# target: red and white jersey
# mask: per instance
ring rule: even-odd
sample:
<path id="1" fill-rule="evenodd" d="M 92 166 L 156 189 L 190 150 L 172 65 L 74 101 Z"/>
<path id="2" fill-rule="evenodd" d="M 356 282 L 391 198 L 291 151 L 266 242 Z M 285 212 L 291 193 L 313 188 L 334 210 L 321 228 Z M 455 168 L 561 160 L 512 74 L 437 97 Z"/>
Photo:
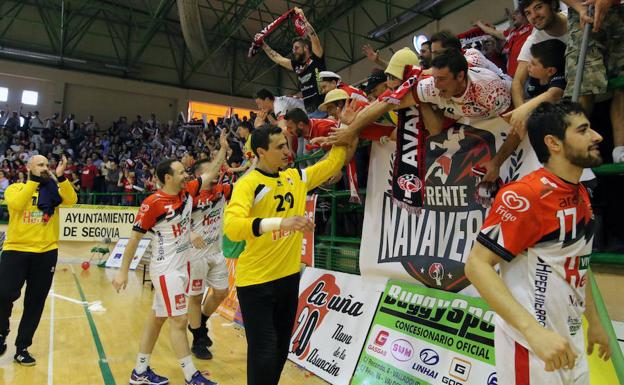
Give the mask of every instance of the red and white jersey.
<path id="1" fill-rule="evenodd" d="M 572 341 L 583 341 L 582 318 L 585 308 L 585 290 L 594 234 L 594 221 L 588 193 L 583 185 L 567 183 L 542 167 L 514 183 L 507 185 L 498 193 L 477 239 L 482 244 L 506 261 L 500 268 L 502 278 L 518 302 L 543 326 L 556 332 Z M 498 318 L 497 326 L 521 343 L 527 346 L 521 334 Z"/>
<path id="2" fill-rule="evenodd" d="M 188 251 L 191 247 L 190 236 L 191 227 L 192 197 L 197 195 L 201 186 L 201 180 L 194 180 L 187 183 L 187 187 L 183 189 L 176 195 L 169 195 L 160 190 L 144 199 L 134 223 L 133 230 L 143 233 L 151 232 L 152 238 L 152 255 L 150 263 L 150 275 L 162 275 L 175 270 L 185 265 L 189 260 Z"/>
<path id="3" fill-rule="evenodd" d="M 214 187 L 207 190 L 201 190 L 199 194 L 193 198 L 192 221 L 192 231 L 201 236 L 208 246 L 197 253 L 192 253 L 193 256 L 211 255 L 222 252 L 223 232 L 223 212 L 226 200 L 231 194 L 231 184 L 218 184 Z"/>
<path id="4" fill-rule="evenodd" d="M 344 91 L 348 94 L 351 99 L 354 99 L 366 102 L 368 103 L 368 99 L 366 93 L 363 91 L 355 87 L 349 85 L 345 83 L 339 82 L 336 89 L 340 89 Z"/>
<path id="5" fill-rule="evenodd" d="M 419 81 L 416 87 L 417 97 L 420 102 L 426 102 L 434 104 L 444 111 L 445 116 L 455 120 L 462 120 L 461 123 L 468 124 L 472 121 L 481 120 L 498 116 L 506 112 L 511 104 L 511 97 L 510 86 L 496 74 L 486 69 L 480 68 L 468 68 L 468 84 L 464 93 L 460 96 L 447 99 L 440 96 L 439 90 L 435 87 L 434 78 L 430 77 Z"/>
<path id="6" fill-rule="evenodd" d="M 484 68 L 491 71 L 503 79 L 510 81 L 512 80 L 510 76 L 504 73 L 502 69 L 500 68 L 485 56 L 482 52 L 478 50 L 473 48 L 469 48 L 464 51 L 464 55 L 470 68 Z"/>

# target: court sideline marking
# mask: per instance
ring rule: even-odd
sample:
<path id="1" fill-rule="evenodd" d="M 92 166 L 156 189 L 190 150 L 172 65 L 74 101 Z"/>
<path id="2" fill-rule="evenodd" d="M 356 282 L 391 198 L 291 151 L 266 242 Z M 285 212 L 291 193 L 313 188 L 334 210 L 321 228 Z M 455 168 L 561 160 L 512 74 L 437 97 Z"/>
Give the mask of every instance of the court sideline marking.
<path id="1" fill-rule="evenodd" d="M 99 358 L 98 362 L 104 382 L 104 385 L 116 385 L 115 381 L 108 363 L 98 332 L 90 311 L 88 308 L 88 304 L 78 278 L 72 265 L 70 265 L 71 271 L 83 303 L 82 305 L 88 320 L 91 332 L 98 354 Z"/>
<path id="2" fill-rule="evenodd" d="M 54 296 L 51 296 L 50 307 L 50 327 L 49 348 L 48 371 L 48 378 L 47 385 L 53 385 L 53 366 L 54 344 L 54 326 L 55 300 Z M 54 279 L 53 279 L 51 288 L 50 293 L 53 294 L 54 292 Z"/>

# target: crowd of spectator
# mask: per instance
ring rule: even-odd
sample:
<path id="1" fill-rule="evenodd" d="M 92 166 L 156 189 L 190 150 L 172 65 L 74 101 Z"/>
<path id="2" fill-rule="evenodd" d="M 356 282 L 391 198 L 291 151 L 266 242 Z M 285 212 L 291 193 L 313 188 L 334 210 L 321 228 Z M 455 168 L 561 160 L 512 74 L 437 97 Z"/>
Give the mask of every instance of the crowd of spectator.
<path id="1" fill-rule="evenodd" d="M 55 168 L 61 156 L 66 154 L 68 161 L 65 176 L 72 182 L 83 203 L 100 203 L 133 205 L 138 203 L 136 193 L 149 193 L 157 188 L 154 167 L 164 158 L 177 157 L 189 167 L 197 160 L 215 156 L 218 149 L 218 136 L 223 130 L 252 124 L 247 117 L 239 118 L 236 114 L 232 117 L 206 121 L 195 119 L 186 121 L 180 116 L 177 122 L 169 121 L 162 124 L 154 113 L 145 121 L 140 114 L 131 122 L 124 115 L 108 126 L 99 124 L 93 116 L 88 116 L 84 122 L 79 122 L 73 113 L 61 121 L 58 113 L 42 121 L 37 110 L 23 115 L 21 111 L 14 112 L 7 119 L 5 111 L 0 111 L 0 194 L 10 183 L 23 182 L 27 179 L 26 163 L 34 155 L 41 154 L 49 159 L 51 169 Z M 237 166 L 242 162 L 243 155 L 238 136 L 233 131 L 229 138 L 233 143 L 228 160 L 230 165 Z M 115 193 L 100 195 L 96 193 Z"/>
<path id="2" fill-rule="evenodd" d="M 501 116 L 511 123 L 509 139 L 493 160 L 486 165 L 486 180 L 495 178 L 502 163 L 524 137 L 526 120 L 535 107 L 545 101 L 556 102 L 571 92 L 581 35 L 578 31 L 585 22 L 593 23 L 588 70 L 583 83 L 581 102 L 591 112 L 595 96 L 610 91 L 614 94 L 611 115 L 615 148 L 612 155 L 615 162 L 624 162 L 624 93 L 621 86 L 624 73 L 620 46 L 623 40 L 605 39 L 603 29 L 624 30 L 622 6 L 610 1 L 594 1 L 600 20 L 588 17 L 587 4 L 576 0 L 563 0 L 568 7 L 562 11 L 558 0 L 521 0 L 517 10 L 508 13 L 510 27 L 501 31 L 479 20 L 474 25 L 490 36 L 477 46 L 463 43 L 450 31 L 441 31 L 432 35 L 417 54 L 408 49 L 398 51 L 390 62 L 381 58 L 378 52 L 367 45 L 362 48 L 369 59 L 383 69 L 374 69 L 367 82 L 356 87 L 343 83 L 339 75 L 326 69 L 322 43 L 308 22 L 307 38 L 297 38 L 293 43 L 292 59 L 280 55 L 263 42 L 263 49 L 272 61 L 297 74 L 300 94 L 278 96 L 265 89 L 258 91 L 255 100 L 260 112 L 256 115 L 240 118 L 236 115 L 208 121 L 195 119 L 186 122 L 180 114 L 177 121 L 160 122 L 154 112 L 146 121 L 139 114 L 132 122 L 124 115 L 111 124 L 99 124 L 93 115 L 81 122 L 71 113 L 62 120 L 58 113 L 42 120 L 38 112 L 0 111 L 0 193 L 10 183 L 27 180 L 25 163 L 35 154 L 47 155 L 52 169 L 63 153 L 70 160 L 65 174 L 73 183 L 83 202 L 133 205 L 137 203 L 135 192 L 151 192 L 158 187 L 153 168 L 161 159 L 176 157 L 189 168 L 197 158 L 213 158 L 218 149 L 218 136 L 223 129 L 230 129 L 227 167 L 236 172 L 244 172 L 253 162 L 248 139 L 253 128 L 268 124 L 280 126 L 288 133 L 294 156 L 309 152 L 309 142 L 321 132 L 326 135 L 347 122 L 360 130 L 371 125 L 357 120 L 357 111 L 347 111 L 354 101 L 360 109 L 393 99 L 388 95 L 409 80 L 406 69 L 416 67 L 423 72 L 412 85 L 414 92 L 400 94 L 402 106 L 415 105 L 421 109 L 425 127 L 432 135 L 449 126 L 449 121 L 467 122 Z M 390 108 L 383 107 L 385 115 L 380 112 L 373 139 L 394 138 L 384 127 L 397 125 Z M 303 123 L 286 118 L 299 115 L 295 109 L 311 118 Z M 365 157 L 356 152 L 356 159 L 365 164 Z M 358 174 L 365 174 L 366 167 L 360 167 Z M 98 197 L 103 192 L 117 194 Z"/>

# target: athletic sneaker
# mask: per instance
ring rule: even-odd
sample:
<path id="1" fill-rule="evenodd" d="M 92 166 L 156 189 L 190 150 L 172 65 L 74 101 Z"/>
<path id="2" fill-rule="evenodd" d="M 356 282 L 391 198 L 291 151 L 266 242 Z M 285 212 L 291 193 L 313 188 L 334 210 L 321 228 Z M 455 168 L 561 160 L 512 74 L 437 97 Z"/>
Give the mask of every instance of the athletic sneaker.
<path id="1" fill-rule="evenodd" d="M 164 385 L 170 383 L 167 377 L 160 376 L 153 372 L 149 366 L 148 366 L 145 372 L 138 374 L 135 369 L 132 372 L 129 383 L 133 385 L 139 384 L 140 385 Z"/>
<path id="2" fill-rule="evenodd" d="M 212 353 L 208 349 L 207 340 L 204 338 L 200 338 L 193 341 L 191 348 L 192 353 L 196 358 L 201 359 L 208 360 L 213 358 Z"/>
<path id="3" fill-rule="evenodd" d="M 204 377 L 200 371 L 196 371 L 192 377 L 190 381 L 185 381 L 185 385 L 217 385 L 217 383 L 210 380 Z"/>
<path id="4" fill-rule="evenodd" d="M 25 349 L 17 352 L 14 357 L 14 361 L 19 364 L 25 366 L 33 366 L 37 363 L 36 362 L 35 358 Z"/>

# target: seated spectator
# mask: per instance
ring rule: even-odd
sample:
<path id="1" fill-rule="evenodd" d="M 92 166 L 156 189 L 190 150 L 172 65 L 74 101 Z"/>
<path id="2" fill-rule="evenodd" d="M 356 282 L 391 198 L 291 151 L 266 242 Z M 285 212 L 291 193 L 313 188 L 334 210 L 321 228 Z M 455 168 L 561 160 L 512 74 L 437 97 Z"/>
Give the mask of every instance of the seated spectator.
<path id="1" fill-rule="evenodd" d="M 5 172 L 2 170 L 0 170 L 0 199 L 4 199 L 4 192 L 10 183 L 9 179 L 6 176 Z"/>
<path id="2" fill-rule="evenodd" d="M 14 177 L 13 183 L 26 183 L 27 181 L 26 173 L 22 171 L 18 171 L 15 178 Z"/>

